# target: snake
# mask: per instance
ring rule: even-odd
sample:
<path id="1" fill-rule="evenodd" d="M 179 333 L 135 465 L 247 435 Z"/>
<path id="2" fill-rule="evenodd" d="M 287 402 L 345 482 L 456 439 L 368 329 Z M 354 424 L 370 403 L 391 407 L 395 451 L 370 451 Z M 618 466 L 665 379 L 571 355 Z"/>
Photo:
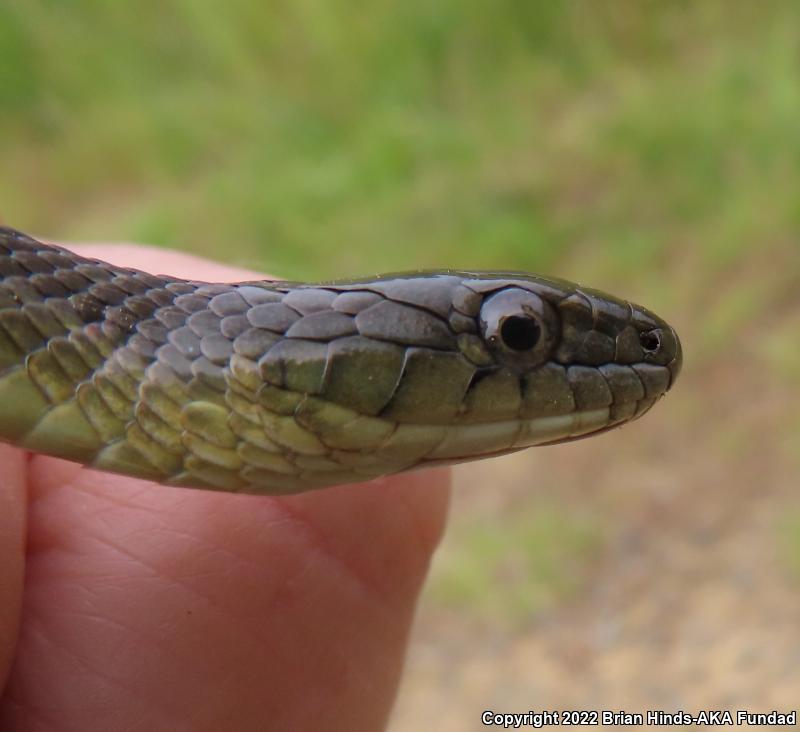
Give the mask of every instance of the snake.
<path id="1" fill-rule="evenodd" d="M 681 343 L 673 327 L 644 307 L 568 281 L 519 272 L 441 270 L 314 283 L 275 280 L 211 283 L 157 275 L 88 258 L 6 227 L 0 227 L 0 439 L 29 451 L 64 458 L 97 469 L 177 486 L 278 495 L 367 480 L 398 472 L 501 455 L 533 446 L 554 444 L 605 432 L 641 417 L 672 387 L 682 367 Z"/>

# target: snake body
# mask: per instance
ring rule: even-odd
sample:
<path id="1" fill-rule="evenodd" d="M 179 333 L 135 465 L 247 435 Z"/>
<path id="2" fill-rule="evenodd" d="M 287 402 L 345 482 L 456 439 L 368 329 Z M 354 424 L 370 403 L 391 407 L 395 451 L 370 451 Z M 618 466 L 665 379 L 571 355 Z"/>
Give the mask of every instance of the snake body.
<path id="1" fill-rule="evenodd" d="M 273 281 L 215 284 L 151 274 L 82 257 L 7 228 L 0 228 L 0 439 L 34 451 L 66 458 L 103 470 L 143 477 L 167 484 L 256 493 L 290 493 L 432 465 L 485 457 L 605 431 L 642 415 L 671 387 L 681 367 L 681 349 L 674 329 L 646 309 L 573 283 L 520 273 L 428 272 L 314 284 Z"/>

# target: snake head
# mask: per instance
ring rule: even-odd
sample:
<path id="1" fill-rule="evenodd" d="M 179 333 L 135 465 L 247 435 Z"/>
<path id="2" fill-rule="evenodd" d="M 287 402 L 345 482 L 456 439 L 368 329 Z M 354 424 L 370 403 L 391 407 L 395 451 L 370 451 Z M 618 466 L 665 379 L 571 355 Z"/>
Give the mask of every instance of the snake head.
<path id="1" fill-rule="evenodd" d="M 530 446 L 571 440 L 617 427 L 645 413 L 673 385 L 681 366 L 680 342 L 670 325 L 642 307 L 565 281 L 515 273 L 444 272 L 392 275 L 363 282 L 336 282 L 293 289 L 282 302 L 304 313 L 285 332 L 282 344 L 259 359 L 262 375 L 267 374 L 276 405 L 283 404 L 287 390 L 298 395 L 291 417 L 339 451 L 335 454 L 360 470 L 398 470 L 467 460 L 515 451 Z"/>
<path id="2" fill-rule="evenodd" d="M 470 459 L 470 453 L 481 455 L 507 452 L 534 445 L 567 441 L 617 427 L 646 413 L 671 387 L 680 372 L 682 357 L 680 342 L 673 328 L 647 309 L 603 293 L 562 280 L 516 273 L 442 274 L 439 285 L 451 291 L 447 322 L 462 360 L 442 368 L 438 386 L 430 391 L 428 401 L 415 403 L 416 420 L 449 424 L 441 444 L 424 459 Z M 431 372 L 434 361 L 449 358 L 446 351 L 426 355 Z M 400 418 L 414 417 L 405 410 L 393 412 Z"/>
<path id="3" fill-rule="evenodd" d="M 550 424 L 556 429 L 545 442 L 564 441 L 615 427 L 643 414 L 672 386 L 680 371 L 682 360 L 681 344 L 673 327 L 645 308 L 592 289 L 559 280 L 523 275 L 504 277 L 485 275 L 474 279 L 464 279 L 455 295 L 451 324 L 458 328 L 470 326 L 462 316 L 475 318 L 477 330 L 458 335 L 463 353 L 474 363 L 484 369 L 477 374 L 478 385 L 485 380 L 508 383 L 507 392 L 511 393 L 515 376 L 519 387 L 519 403 L 512 399 L 522 420 L 529 420 L 547 432 Z M 485 416 L 497 411 L 511 417 L 503 407 L 503 399 L 487 398 L 482 410 Z M 480 388 L 491 390 L 489 383 Z M 560 434 L 568 428 L 571 434 Z"/>

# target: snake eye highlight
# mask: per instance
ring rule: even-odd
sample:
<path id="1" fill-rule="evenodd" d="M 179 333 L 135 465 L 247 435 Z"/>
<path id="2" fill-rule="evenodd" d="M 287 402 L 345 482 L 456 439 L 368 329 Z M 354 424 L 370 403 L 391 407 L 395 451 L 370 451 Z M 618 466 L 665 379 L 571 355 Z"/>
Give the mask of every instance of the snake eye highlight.
<path id="1" fill-rule="evenodd" d="M 480 327 L 485 342 L 500 363 L 519 370 L 529 369 L 546 361 L 555 347 L 560 329 L 559 319 L 553 307 L 539 296 L 529 291 L 516 288 L 508 288 L 492 295 L 485 300 L 480 311 Z"/>

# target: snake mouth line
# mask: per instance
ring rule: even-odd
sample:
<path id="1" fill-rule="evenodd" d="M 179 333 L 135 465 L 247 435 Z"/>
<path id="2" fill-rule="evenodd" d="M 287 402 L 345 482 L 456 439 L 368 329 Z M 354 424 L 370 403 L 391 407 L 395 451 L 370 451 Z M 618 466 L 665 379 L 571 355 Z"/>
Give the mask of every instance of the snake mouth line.
<path id="1" fill-rule="evenodd" d="M 630 403 L 624 417 L 610 407 L 579 411 L 564 415 L 544 416 L 523 420 L 508 420 L 481 424 L 459 425 L 451 427 L 439 445 L 425 456 L 422 465 L 428 466 L 503 456 L 530 447 L 560 444 L 611 431 L 643 416 L 663 394 Z"/>
<path id="2" fill-rule="evenodd" d="M 523 420 L 508 420 L 478 424 L 456 425 L 449 428 L 441 442 L 424 457 L 424 463 L 428 465 L 483 458 L 503 455 L 529 447 L 566 441 L 617 427 L 628 420 L 612 420 L 610 407 L 581 411 L 563 415 L 537 417 Z"/>

